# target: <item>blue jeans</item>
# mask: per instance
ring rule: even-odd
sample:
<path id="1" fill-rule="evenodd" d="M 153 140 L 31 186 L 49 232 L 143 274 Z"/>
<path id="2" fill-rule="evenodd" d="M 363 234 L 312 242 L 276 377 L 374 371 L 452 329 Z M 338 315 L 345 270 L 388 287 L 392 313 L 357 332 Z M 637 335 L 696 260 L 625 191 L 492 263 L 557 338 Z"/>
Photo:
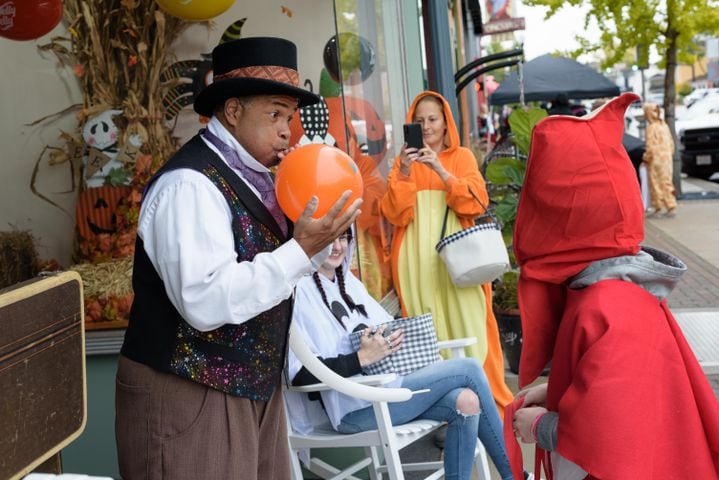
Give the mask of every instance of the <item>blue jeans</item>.
<path id="1" fill-rule="evenodd" d="M 466 358 L 441 361 L 416 371 L 403 378 L 402 387 L 412 390 L 430 389 L 430 392 L 417 394 L 406 402 L 388 403 L 390 415 L 393 425 L 400 425 L 416 419 L 429 419 L 448 423 L 444 452 L 445 479 L 452 480 L 470 478 L 477 438 L 480 439 L 503 480 L 513 479 L 503 439 L 502 424 L 484 372 L 481 366 L 475 359 Z M 372 406 L 345 414 L 338 426 L 338 431 L 342 433 L 356 433 L 377 428 Z M 480 404 L 480 415 L 467 415 L 459 412 L 456 405 L 458 396 L 465 389 L 471 389 L 478 397 Z"/>

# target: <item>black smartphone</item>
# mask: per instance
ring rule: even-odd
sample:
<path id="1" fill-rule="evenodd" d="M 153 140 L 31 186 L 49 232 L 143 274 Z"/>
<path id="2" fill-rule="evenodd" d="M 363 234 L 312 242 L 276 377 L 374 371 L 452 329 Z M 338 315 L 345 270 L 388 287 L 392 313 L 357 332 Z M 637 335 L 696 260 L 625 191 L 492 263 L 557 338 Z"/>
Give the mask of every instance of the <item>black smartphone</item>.
<path id="1" fill-rule="evenodd" d="M 422 133 L 422 129 L 421 124 L 417 123 L 411 123 L 409 124 L 404 124 L 403 128 L 404 134 L 404 141 L 409 148 L 421 148 L 424 146 L 423 142 Z"/>

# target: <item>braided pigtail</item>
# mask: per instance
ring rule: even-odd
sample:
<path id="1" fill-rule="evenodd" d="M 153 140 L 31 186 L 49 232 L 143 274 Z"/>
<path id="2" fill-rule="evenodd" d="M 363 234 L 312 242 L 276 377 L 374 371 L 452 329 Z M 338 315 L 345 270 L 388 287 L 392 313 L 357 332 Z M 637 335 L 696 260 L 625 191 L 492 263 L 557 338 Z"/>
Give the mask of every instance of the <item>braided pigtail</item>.
<path id="1" fill-rule="evenodd" d="M 327 307 L 331 312 L 331 308 L 329 304 L 327 299 L 326 294 L 320 280 L 319 274 L 316 270 L 312 276 L 316 286 L 319 291 L 322 298 L 323 302 Z"/>
<path id="2" fill-rule="evenodd" d="M 319 274 L 316 270 L 312 276 L 316 286 L 319 291 L 322 298 L 323 302 L 327 307 L 330 312 L 331 312 L 333 317 L 336 318 L 342 327 L 346 329 L 345 325 L 342 323 L 341 319 L 337 317 L 328 302 L 327 296 L 320 279 Z"/>
<path id="3" fill-rule="evenodd" d="M 338 278 L 338 282 L 340 290 L 340 294 L 345 302 L 350 308 L 352 311 L 356 310 L 362 315 L 366 318 L 368 317 L 365 306 L 362 304 L 355 304 L 351 297 L 346 293 L 345 284 L 345 280 L 343 271 L 341 266 L 334 270 Z"/>

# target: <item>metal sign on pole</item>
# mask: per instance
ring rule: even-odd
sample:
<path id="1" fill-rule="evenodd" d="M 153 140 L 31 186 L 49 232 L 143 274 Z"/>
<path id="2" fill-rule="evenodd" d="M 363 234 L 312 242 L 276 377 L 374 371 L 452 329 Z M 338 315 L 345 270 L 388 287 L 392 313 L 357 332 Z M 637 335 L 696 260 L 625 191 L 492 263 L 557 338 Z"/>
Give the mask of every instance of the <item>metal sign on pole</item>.
<path id="1" fill-rule="evenodd" d="M 483 35 L 494 35 L 519 30 L 525 30 L 525 18 L 506 18 L 504 19 L 491 21 L 483 24 Z"/>

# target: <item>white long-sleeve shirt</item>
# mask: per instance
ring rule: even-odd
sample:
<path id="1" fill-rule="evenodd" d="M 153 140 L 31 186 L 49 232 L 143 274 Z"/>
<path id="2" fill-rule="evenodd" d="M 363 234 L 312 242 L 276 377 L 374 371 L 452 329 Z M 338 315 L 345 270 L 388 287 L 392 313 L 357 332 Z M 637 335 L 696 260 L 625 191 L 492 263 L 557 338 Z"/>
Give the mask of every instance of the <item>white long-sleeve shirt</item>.
<path id="1" fill-rule="evenodd" d="M 313 264 L 321 263 L 327 253 L 318 254 L 312 262 L 295 240 L 290 240 L 272 252 L 260 253 L 251 261 L 237 262 L 231 225 L 232 215 L 226 200 L 216 186 L 202 173 L 188 169 L 178 169 L 163 174 L 151 187 L 143 200 L 138 223 L 138 234 L 143 241 L 146 253 L 164 283 L 169 300 L 187 322 L 199 331 L 208 331 L 226 324 L 240 324 L 271 308 L 290 296 L 296 284 L 304 274 L 311 272 Z M 207 127 L 211 132 L 235 150 L 246 165 L 258 171 L 267 170 L 245 150 L 214 116 Z M 224 159 L 214 146 L 205 141 L 211 149 Z M 245 180 L 250 189 L 259 197 L 257 190 Z M 232 169 L 240 178 L 244 179 L 239 171 Z"/>

